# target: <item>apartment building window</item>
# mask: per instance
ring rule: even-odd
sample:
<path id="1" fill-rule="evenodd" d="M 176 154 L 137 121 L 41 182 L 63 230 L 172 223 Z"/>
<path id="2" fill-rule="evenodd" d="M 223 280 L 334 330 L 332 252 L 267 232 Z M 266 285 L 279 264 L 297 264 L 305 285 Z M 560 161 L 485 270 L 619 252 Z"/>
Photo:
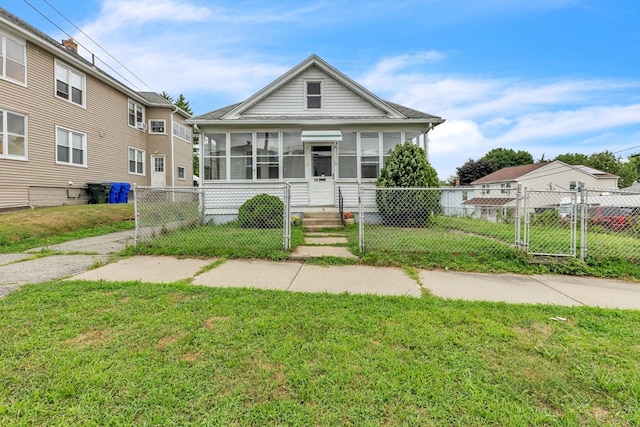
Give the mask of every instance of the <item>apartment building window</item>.
<path id="1" fill-rule="evenodd" d="M 174 121 L 173 124 L 173 135 L 178 138 L 182 139 L 189 142 L 192 142 L 192 132 L 190 128 L 179 123 Z"/>
<path id="2" fill-rule="evenodd" d="M 27 116 L 0 109 L 0 158 L 27 159 Z"/>
<path id="3" fill-rule="evenodd" d="M 5 34 L 0 33 L 0 78 L 11 81 L 23 84 L 26 84 L 26 43 L 13 38 Z"/>
<path id="4" fill-rule="evenodd" d="M 129 126 L 135 127 L 142 130 L 146 130 L 146 124 L 144 118 L 144 107 L 138 104 L 131 100 L 129 100 L 128 105 L 128 122 Z"/>
<path id="5" fill-rule="evenodd" d="M 305 83 L 306 109 L 322 109 L 322 81 L 306 81 Z"/>
<path id="6" fill-rule="evenodd" d="M 85 91 L 86 79 L 84 75 L 76 71 L 57 61 L 55 64 L 56 88 L 56 96 L 78 105 L 83 106 L 85 105 Z"/>
<path id="7" fill-rule="evenodd" d="M 490 194 L 490 185 L 488 184 L 482 184 L 482 188 L 481 193 L 484 194 Z"/>
<path id="8" fill-rule="evenodd" d="M 86 134 L 72 130 L 60 127 L 56 127 L 56 163 L 79 166 L 87 166 L 87 145 Z"/>
<path id="9" fill-rule="evenodd" d="M 128 169 L 129 173 L 139 175 L 144 175 L 145 173 L 144 167 L 145 151 L 133 147 L 129 147 L 128 162 Z"/>
<path id="10" fill-rule="evenodd" d="M 511 190 L 511 183 L 501 183 L 501 194 L 509 194 Z"/>
<path id="11" fill-rule="evenodd" d="M 178 166 L 178 179 L 181 180 L 185 180 L 186 168 L 183 166 Z"/>
<path id="12" fill-rule="evenodd" d="M 165 120 L 154 119 L 150 119 L 149 122 L 149 127 L 150 133 L 155 134 L 166 134 L 166 124 Z"/>

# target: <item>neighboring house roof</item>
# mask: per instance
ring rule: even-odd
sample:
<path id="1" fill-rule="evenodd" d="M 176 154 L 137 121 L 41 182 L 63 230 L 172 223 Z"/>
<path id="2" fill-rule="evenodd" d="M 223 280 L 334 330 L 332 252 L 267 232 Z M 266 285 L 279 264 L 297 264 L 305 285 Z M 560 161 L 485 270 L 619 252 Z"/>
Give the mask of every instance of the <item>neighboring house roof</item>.
<path id="1" fill-rule="evenodd" d="M 444 122 L 442 118 L 390 102 L 382 100 L 359 84 L 314 54 L 249 98 L 242 102 L 230 105 L 192 118 L 189 122 L 202 124 L 225 121 L 290 121 L 351 120 L 383 122 L 387 120 L 401 120 L 409 122 L 414 121 L 422 123 L 431 123 L 434 127 Z M 278 90 L 282 88 L 311 67 L 316 67 L 347 88 L 357 95 L 384 112 L 385 116 L 352 116 L 342 115 L 338 116 L 316 115 L 280 115 L 242 116 L 245 112 Z"/>
<path id="2" fill-rule="evenodd" d="M 512 197 L 510 198 L 473 198 L 469 200 L 463 202 L 463 204 L 469 205 L 490 206 L 501 206 L 509 203 L 517 199 Z"/>
<path id="3" fill-rule="evenodd" d="M 0 7 L 0 21 L 4 22 L 13 30 L 33 43 L 74 65 L 84 72 L 100 80 L 110 86 L 124 93 L 133 99 L 146 105 L 155 104 L 141 94 L 152 92 L 136 92 L 118 80 L 111 76 L 83 57 L 75 51 L 64 46 L 60 43 L 36 28 L 4 9 Z M 158 104 L 152 106 L 167 106 Z"/>
<path id="4" fill-rule="evenodd" d="M 542 163 L 537 163 L 504 168 L 490 174 L 484 177 L 474 181 L 470 184 L 479 184 L 501 182 L 510 181 L 508 182 L 514 181 L 523 176 L 533 171 L 548 165 L 551 162 L 546 162 Z"/>
<path id="5" fill-rule="evenodd" d="M 471 185 L 518 181 L 528 174 L 539 169 L 547 167 L 556 169 L 559 168 L 573 169 L 579 173 L 590 175 L 598 179 L 605 178 L 620 178 L 616 175 L 612 174 L 588 167 L 580 165 L 569 165 L 563 162 L 555 161 L 537 163 L 504 168 L 477 180 L 473 181 Z"/>

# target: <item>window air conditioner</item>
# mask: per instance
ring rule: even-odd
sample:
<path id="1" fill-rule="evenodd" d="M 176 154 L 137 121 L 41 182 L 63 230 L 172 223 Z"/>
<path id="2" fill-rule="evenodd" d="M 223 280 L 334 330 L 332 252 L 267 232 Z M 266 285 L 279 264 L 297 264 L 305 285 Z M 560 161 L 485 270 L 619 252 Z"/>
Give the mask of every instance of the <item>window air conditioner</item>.
<path id="1" fill-rule="evenodd" d="M 143 130 L 145 130 L 146 132 L 147 127 L 146 123 L 141 122 L 137 122 L 137 128 Z"/>

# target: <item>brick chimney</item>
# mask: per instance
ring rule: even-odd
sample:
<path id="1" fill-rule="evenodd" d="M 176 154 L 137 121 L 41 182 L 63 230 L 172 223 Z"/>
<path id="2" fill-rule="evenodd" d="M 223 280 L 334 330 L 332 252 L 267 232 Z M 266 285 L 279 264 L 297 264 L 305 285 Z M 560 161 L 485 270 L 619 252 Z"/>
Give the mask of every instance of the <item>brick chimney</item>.
<path id="1" fill-rule="evenodd" d="M 66 48 L 75 53 L 79 52 L 78 51 L 78 44 L 71 38 L 63 40 L 62 41 L 62 45 Z"/>
<path id="2" fill-rule="evenodd" d="M 460 185 L 460 179 L 461 178 L 457 177 L 455 179 L 455 187 L 459 187 Z"/>

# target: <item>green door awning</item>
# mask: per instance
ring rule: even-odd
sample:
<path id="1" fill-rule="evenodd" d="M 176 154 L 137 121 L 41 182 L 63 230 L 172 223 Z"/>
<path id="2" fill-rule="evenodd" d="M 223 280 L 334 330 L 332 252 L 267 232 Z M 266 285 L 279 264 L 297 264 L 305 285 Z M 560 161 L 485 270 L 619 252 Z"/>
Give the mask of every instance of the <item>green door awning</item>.
<path id="1" fill-rule="evenodd" d="M 306 131 L 302 131 L 301 140 L 304 142 L 327 142 L 342 141 L 342 135 L 341 131 L 337 130 L 316 130 L 318 131 L 311 130 Z"/>

